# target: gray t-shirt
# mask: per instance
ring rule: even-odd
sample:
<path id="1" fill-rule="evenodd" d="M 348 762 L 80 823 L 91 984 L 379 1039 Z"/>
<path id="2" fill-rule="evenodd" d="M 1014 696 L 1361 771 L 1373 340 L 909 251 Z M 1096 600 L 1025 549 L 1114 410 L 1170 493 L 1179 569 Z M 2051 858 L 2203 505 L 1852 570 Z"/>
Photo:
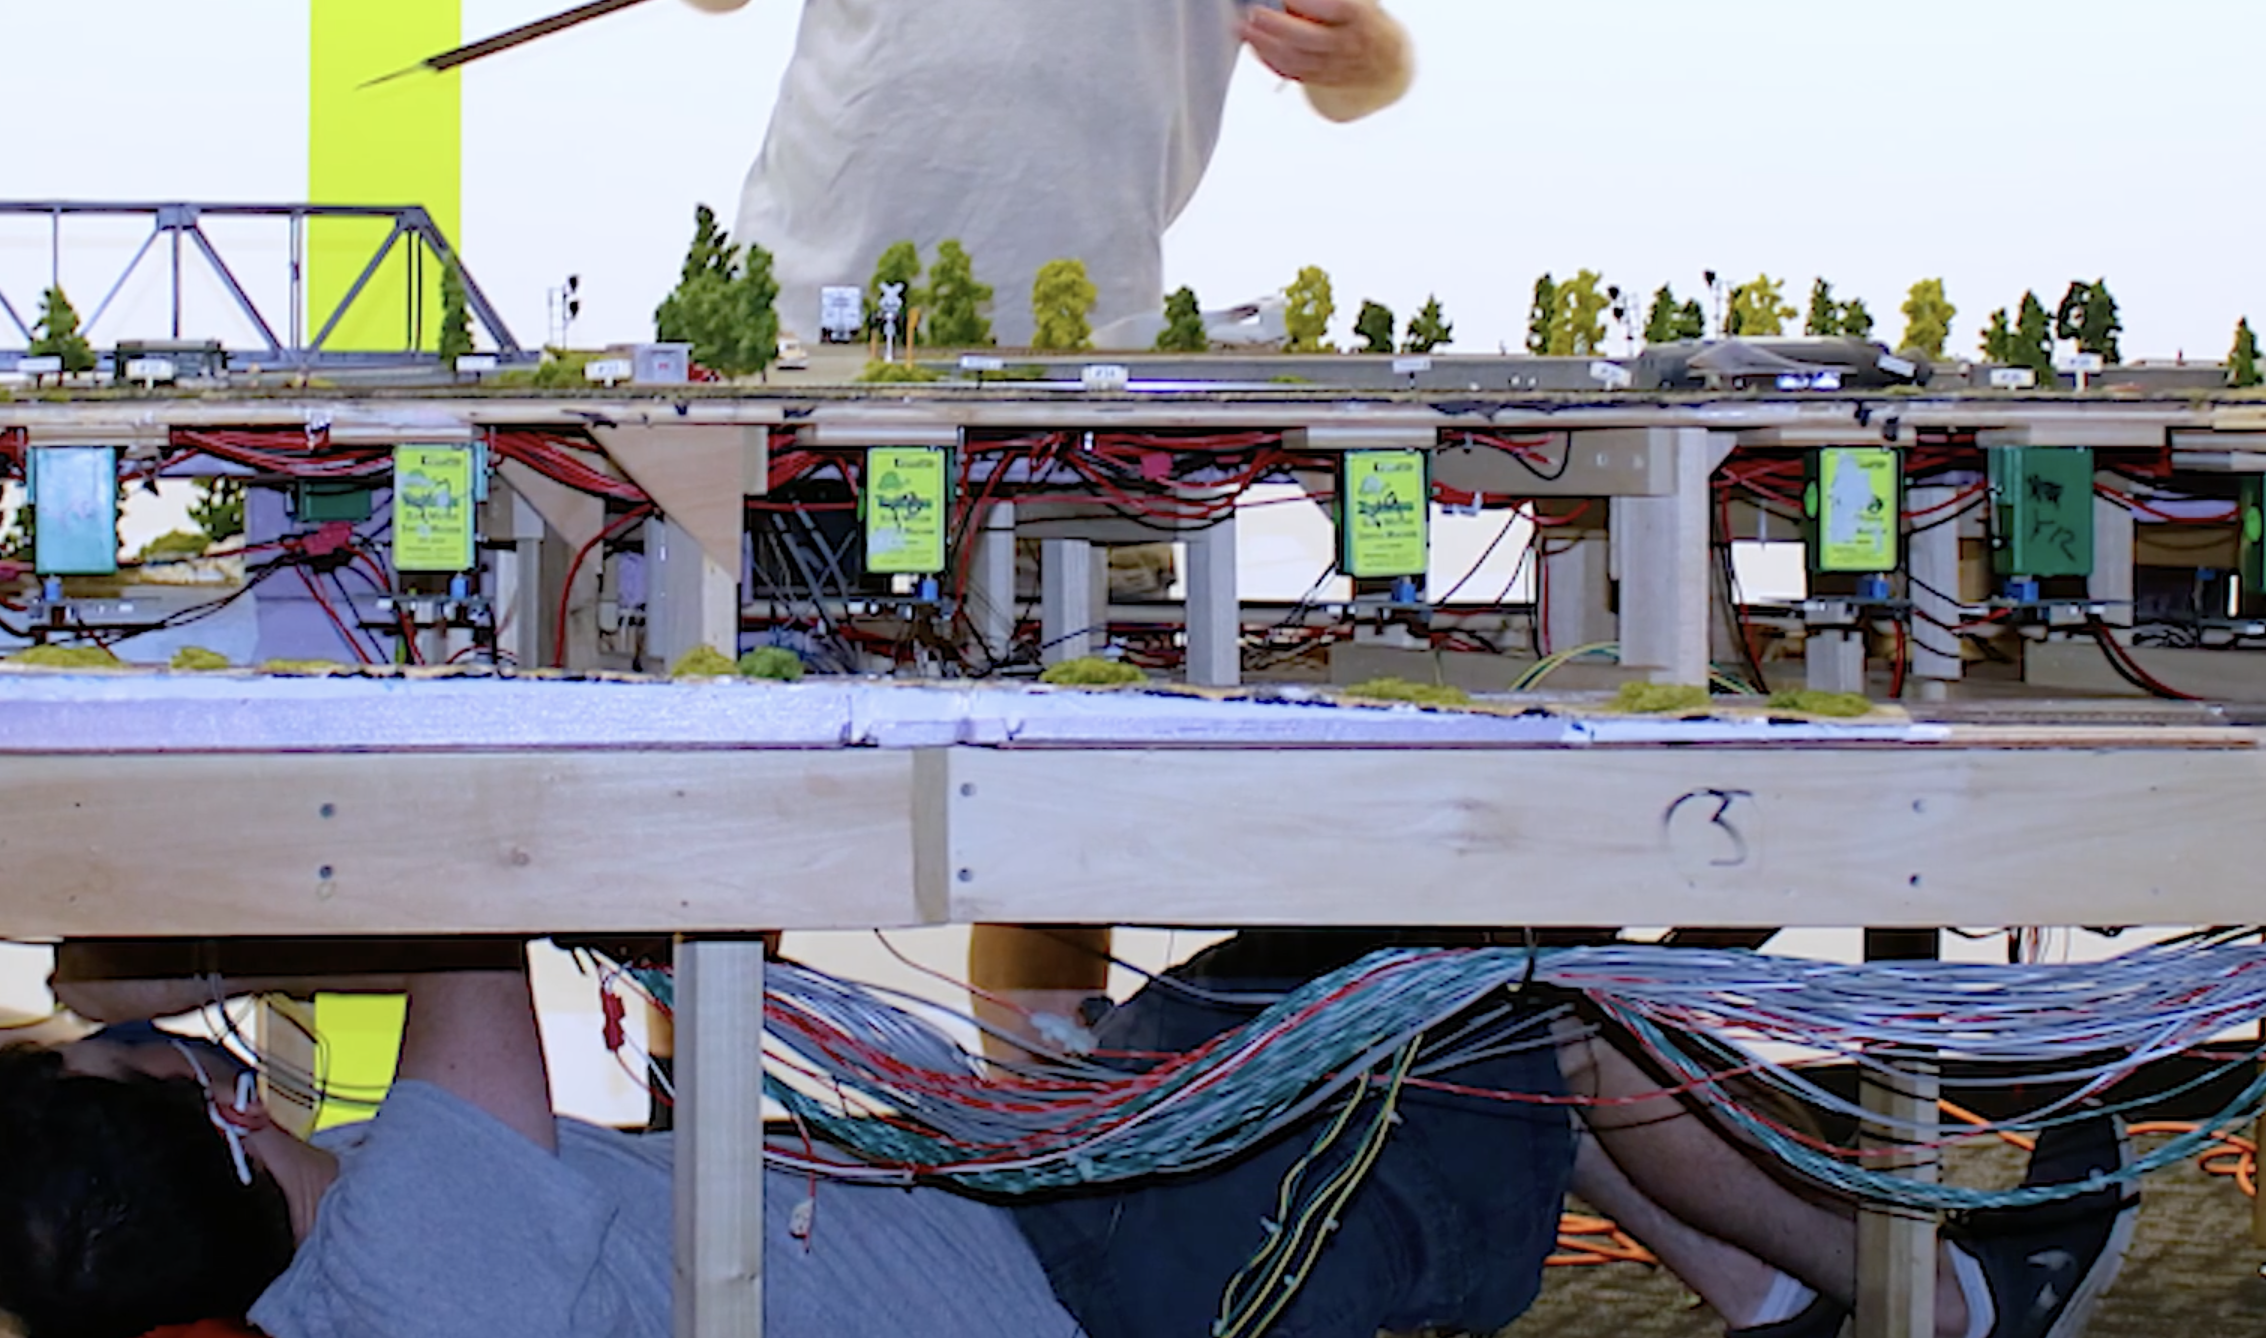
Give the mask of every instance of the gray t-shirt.
<path id="1" fill-rule="evenodd" d="M 913 239 L 932 263 L 938 241 L 959 238 L 996 294 L 991 318 L 1002 345 L 1027 345 L 1033 329 L 1029 297 L 1037 269 L 1050 259 L 1081 258 L 1100 293 L 1093 325 L 1154 313 L 1162 304 L 1162 235 L 1192 197 L 1214 150 L 1238 53 L 1236 0 L 806 0 L 795 52 L 780 90 L 766 142 L 745 186 L 734 240 L 761 244 L 776 256 L 782 326 L 815 340 L 822 285 L 864 286 L 888 245 Z"/>
<path id="2" fill-rule="evenodd" d="M 672 1303 L 671 1139 L 666 1135 L 628 1135 L 562 1118 L 556 1158 L 461 1098 L 426 1083 L 397 1083 L 374 1121 L 320 1135 L 317 1142 L 340 1156 L 341 1168 L 292 1264 L 254 1307 L 250 1320 L 274 1338 L 668 1338 Z M 765 1175 L 765 1306 L 767 1331 L 780 1335 L 920 1334 L 925 1338 L 1079 1338 L 1009 1212 L 938 1190 L 847 1186 L 773 1170 Z M 807 1234 L 795 1233 L 796 1208 L 816 1196 Z"/>

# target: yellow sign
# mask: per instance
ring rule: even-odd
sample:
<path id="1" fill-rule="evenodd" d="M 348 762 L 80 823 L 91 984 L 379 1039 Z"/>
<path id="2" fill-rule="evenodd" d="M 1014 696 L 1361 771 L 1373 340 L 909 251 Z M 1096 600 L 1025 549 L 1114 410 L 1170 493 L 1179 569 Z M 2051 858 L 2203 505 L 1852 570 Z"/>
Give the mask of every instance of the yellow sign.
<path id="1" fill-rule="evenodd" d="M 1428 569 L 1430 498 L 1425 454 L 1419 450 L 1350 451 L 1344 456 L 1340 500 L 1340 526 L 1344 574 L 1362 579 L 1424 575 Z"/>
<path id="2" fill-rule="evenodd" d="M 946 449 L 929 447 L 900 448 L 869 448 L 866 458 L 865 525 L 867 570 L 877 574 L 936 575 L 947 567 L 947 527 L 950 510 L 949 458 Z"/>
<path id="3" fill-rule="evenodd" d="M 1898 565 L 1900 459 L 1895 450 L 1873 448 L 1831 448 L 1820 451 L 1817 498 L 1818 571 L 1860 573 L 1893 572 Z"/>
<path id="4" fill-rule="evenodd" d="M 404 446 L 395 448 L 392 526 L 395 569 L 405 572 L 461 572 L 473 569 L 475 540 L 475 490 L 473 450 L 460 446 Z"/>

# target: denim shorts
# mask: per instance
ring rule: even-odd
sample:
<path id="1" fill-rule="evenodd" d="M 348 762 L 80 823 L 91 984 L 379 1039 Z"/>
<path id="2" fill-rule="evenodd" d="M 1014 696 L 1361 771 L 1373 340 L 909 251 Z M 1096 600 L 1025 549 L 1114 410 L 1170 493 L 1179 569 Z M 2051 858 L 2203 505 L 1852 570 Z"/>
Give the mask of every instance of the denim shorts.
<path id="1" fill-rule="evenodd" d="M 1539 1291 L 1543 1261 L 1552 1250 L 1574 1150 L 1566 1109 L 1411 1088 L 1402 1095 L 1398 1128 L 1338 1219 L 1340 1226 L 1266 1338 L 1374 1338 L 1379 1330 L 1495 1333 L 1524 1312 Z M 1264 1242 L 1286 1172 L 1312 1145 L 1328 1108 L 1230 1163 L 1187 1175 L 1023 1202 L 1015 1215 L 1061 1301 L 1091 1338 L 1204 1338 L 1212 1332 L 1226 1286 Z M 1205 1000 L 1153 983 L 1096 1025 L 1105 1051 L 1186 1051 L 1247 1020 L 1258 1009 Z M 1308 978 L 1271 975 L 1283 965 L 1280 934 L 1230 941 L 1175 970 L 1177 979 L 1217 992 L 1280 993 Z M 1562 1096 L 1565 1085 L 1547 1047 L 1488 1059 L 1441 1076 L 1463 1087 Z M 1323 959 L 1297 963 L 1319 971 L 1359 955 L 1359 939 L 1326 939 Z"/>

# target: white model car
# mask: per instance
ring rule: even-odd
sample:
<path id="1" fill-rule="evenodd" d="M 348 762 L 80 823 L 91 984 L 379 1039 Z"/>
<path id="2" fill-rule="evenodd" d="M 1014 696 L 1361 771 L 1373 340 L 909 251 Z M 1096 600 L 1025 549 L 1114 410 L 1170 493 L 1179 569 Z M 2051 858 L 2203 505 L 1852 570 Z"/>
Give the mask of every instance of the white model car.
<path id="1" fill-rule="evenodd" d="M 774 365 L 778 370 L 807 370 L 809 366 L 809 354 L 797 335 L 782 333 L 778 339 L 777 354 Z"/>

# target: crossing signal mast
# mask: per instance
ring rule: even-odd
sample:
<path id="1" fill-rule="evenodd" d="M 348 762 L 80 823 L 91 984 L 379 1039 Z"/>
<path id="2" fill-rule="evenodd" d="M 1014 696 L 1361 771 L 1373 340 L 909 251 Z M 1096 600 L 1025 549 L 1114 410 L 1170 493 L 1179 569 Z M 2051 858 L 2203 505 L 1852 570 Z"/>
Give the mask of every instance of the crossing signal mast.
<path id="1" fill-rule="evenodd" d="M 549 327 L 552 333 L 551 345 L 562 349 L 568 347 L 572 324 L 579 317 L 581 306 L 579 295 L 580 282 L 579 275 L 568 275 L 563 285 L 547 290 Z"/>

